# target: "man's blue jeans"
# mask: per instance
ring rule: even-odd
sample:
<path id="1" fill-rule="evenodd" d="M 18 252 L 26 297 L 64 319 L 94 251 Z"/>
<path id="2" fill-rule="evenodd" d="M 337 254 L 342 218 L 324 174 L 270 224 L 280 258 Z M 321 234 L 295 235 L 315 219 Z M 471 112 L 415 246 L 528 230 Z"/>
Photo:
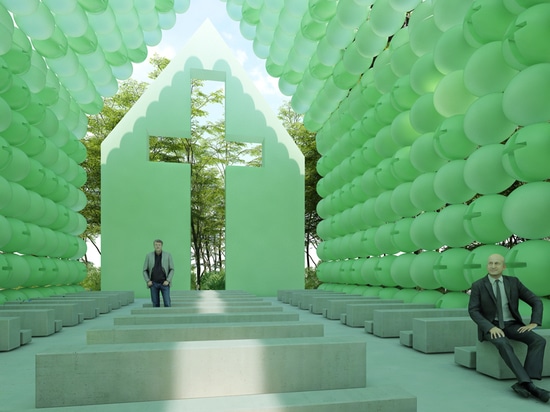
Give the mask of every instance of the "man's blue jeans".
<path id="1" fill-rule="evenodd" d="M 163 302 L 165 307 L 171 307 L 170 290 L 170 285 L 166 286 L 161 283 L 157 282 L 153 282 L 152 286 L 150 287 L 151 297 L 153 307 L 160 307 L 160 293 L 162 293 Z"/>

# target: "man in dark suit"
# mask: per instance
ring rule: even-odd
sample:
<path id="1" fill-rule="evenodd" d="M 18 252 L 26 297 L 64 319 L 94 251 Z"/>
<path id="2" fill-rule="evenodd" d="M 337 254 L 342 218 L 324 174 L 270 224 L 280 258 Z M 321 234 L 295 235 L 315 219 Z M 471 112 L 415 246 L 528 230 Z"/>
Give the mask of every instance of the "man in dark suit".
<path id="1" fill-rule="evenodd" d="M 488 259 L 488 276 L 484 277 L 473 283 L 468 308 L 470 316 L 478 326 L 479 341 L 487 340 L 495 345 L 504 361 L 510 368 L 517 378 L 518 382 L 511 387 L 515 392 L 524 397 L 532 395 L 546 403 L 550 398 L 550 392 L 538 387 L 533 384 L 532 379 L 541 380 L 544 352 L 546 340 L 532 330 L 542 324 L 543 305 L 540 298 L 523 285 L 519 278 L 501 275 L 505 267 L 504 257 L 494 253 Z M 510 343 L 509 339 L 520 341 L 528 346 L 526 359 L 523 366 L 517 357 Z M 519 300 L 526 302 L 532 309 L 530 323 L 525 325 L 519 312 Z"/>

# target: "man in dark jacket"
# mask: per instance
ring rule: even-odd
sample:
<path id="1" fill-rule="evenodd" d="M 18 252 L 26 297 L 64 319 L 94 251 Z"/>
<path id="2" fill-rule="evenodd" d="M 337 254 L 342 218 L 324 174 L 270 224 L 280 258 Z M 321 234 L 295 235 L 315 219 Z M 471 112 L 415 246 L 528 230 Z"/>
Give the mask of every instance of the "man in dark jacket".
<path id="1" fill-rule="evenodd" d="M 151 292 L 152 303 L 154 307 L 160 307 L 160 293 L 162 294 L 164 307 L 171 307 L 170 287 L 174 273 L 174 266 L 172 257 L 170 253 L 162 250 L 163 244 L 162 240 L 158 239 L 153 242 L 154 247 L 154 251 L 147 254 L 145 260 L 143 267 L 143 276 L 145 281 Z"/>
<path id="2" fill-rule="evenodd" d="M 470 316 L 478 326 L 479 341 L 487 340 L 495 345 L 504 361 L 516 376 L 518 382 L 511 387 L 515 392 L 524 397 L 532 395 L 546 403 L 550 398 L 550 392 L 538 387 L 533 384 L 532 379 L 541 380 L 544 352 L 546 340 L 532 330 L 542 324 L 543 305 L 540 298 L 523 285 L 518 278 L 501 275 L 505 267 L 504 257 L 495 253 L 488 258 L 488 276 L 484 277 L 473 283 L 468 308 Z M 523 365 L 517 357 L 510 343 L 509 339 L 520 341 L 528 346 L 526 359 Z M 519 312 L 519 300 L 526 302 L 532 309 L 530 323 L 525 325 Z"/>

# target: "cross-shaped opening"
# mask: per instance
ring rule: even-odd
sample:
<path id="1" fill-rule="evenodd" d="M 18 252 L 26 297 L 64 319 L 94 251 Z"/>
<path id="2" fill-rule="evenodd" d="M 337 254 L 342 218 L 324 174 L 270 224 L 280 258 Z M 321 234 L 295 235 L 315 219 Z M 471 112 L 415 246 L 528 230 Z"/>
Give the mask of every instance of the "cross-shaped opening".
<path id="1" fill-rule="evenodd" d="M 225 73 L 205 70 L 193 70 L 190 83 L 191 103 L 191 135 L 187 138 L 177 138 L 169 136 L 149 136 L 149 160 L 155 162 L 189 163 L 191 168 L 191 249 L 194 288 L 225 289 L 225 218 L 226 214 L 225 201 L 225 170 L 229 166 L 262 167 L 262 144 L 230 141 L 226 140 L 225 125 Z"/>

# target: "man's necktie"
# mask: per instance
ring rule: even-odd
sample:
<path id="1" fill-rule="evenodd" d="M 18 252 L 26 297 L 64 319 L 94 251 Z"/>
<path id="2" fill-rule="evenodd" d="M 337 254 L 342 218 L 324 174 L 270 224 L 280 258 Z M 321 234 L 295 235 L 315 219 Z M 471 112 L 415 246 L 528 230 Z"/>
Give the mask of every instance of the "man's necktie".
<path id="1" fill-rule="evenodd" d="M 503 310 L 502 299 L 500 287 L 500 280 L 495 280 L 496 291 L 497 307 L 498 325 L 500 329 L 504 329 Z"/>

